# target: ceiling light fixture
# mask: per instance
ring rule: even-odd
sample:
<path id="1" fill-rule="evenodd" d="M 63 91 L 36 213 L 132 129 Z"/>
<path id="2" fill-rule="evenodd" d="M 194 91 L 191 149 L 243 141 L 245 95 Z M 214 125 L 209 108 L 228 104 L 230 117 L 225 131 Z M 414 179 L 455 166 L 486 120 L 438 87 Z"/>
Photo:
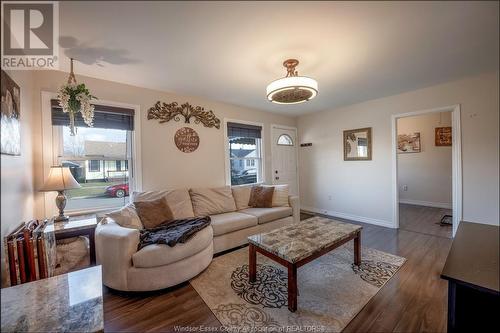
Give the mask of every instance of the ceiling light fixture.
<path id="1" fill-rule="evenodd" d="M 296 104 L 308 101 L 314 98 L 318 92 L 318 85 L 317 81 L 311 78 L 302 76 L 298 76 L 298 73 L 295 69 L 299 62 L 297 59 L 288 59 L 283 62 L 283 66 L 287 69 L 287 73 L 286 77 L 271 82 L 267 87 L 266 91 L 268 100 L 274 103 L 281 104 Z"/>

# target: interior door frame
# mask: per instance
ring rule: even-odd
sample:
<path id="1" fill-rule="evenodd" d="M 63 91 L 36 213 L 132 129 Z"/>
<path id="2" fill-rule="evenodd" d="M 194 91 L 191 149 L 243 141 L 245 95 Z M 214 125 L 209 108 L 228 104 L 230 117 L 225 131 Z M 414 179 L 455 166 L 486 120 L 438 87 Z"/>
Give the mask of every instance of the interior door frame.
<path id="1" fill-rule="evenodd" d="M 299 182 L 299 173 L 298 140 L 298 131 L 297 127 L 275 124 L 271 124 L 271 131 L 270 135 L 271 141 L 271 172 L 272 184 L 275 184 L 275 178 L 274 174 L 275 166 L 274 159 L 276 146 L 274 140 L 274 130 L 277 129 L 293 130 L 295 133 L 295 138 L 294 147 L 296 159 L 296 173 L 297 197 L 300 193 Z"/>
<path id="2" fill-rule="evenodd" d="M 399 194 L 397 156 L 397 120 L 400 118 L 416 116 L 440 112 L 451 112 L 452 116 L 452 209 L 453 213 L 452 224 L 452 237 L 455 236 L 458 226 L 463 217 L 462 186 L 462 168 L 461 145 L 462 141 L 461 124 L 461 109 L 460 104 L 448 106 L 393 115 L 391 120 L 392 128 L 392 182 L 393 220 L 394 228 L 399 228 Z"/>

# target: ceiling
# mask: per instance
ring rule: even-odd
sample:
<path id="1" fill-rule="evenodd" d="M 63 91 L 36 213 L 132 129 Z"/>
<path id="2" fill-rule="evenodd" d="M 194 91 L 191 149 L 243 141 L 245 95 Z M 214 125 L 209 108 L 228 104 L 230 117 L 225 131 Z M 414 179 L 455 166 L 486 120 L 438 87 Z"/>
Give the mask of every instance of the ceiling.
<path id="1" fill-rule="evenodd" d="M 72 56 L 81 62 L 76 64 L 76 73 L 93 77 L 182 94 L 202 96 L 210 99 L 288 115 L 299 115 L 399 93 L 487 71 L 498 70 L 499 44 L 499 2 L 134 2 L 82 2 L 60 2 L 61 57 Z M 266 86 L 271 81 L 286 74 L 282 61 L 291 57 L 299 59 L 298 74 L 315 78 L 319 85 L 319 94 L 314 100 L 294 106 L 278 105 L 268 102 L 265 95 Z M 65 57 L 61 64 L 61 69 L 68 71 L 69 63 Z"/>

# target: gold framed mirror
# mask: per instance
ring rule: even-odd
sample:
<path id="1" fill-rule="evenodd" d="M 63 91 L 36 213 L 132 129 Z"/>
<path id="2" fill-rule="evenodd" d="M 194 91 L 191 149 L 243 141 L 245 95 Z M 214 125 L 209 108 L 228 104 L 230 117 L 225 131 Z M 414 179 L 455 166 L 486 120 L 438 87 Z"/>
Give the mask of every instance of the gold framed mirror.
<path id="1" fill-rule="evenodd" d="M 343 131 L 344 160 L 347 161 L 372 160 L 372 127 L 368 128 L 363 128 Z"/>

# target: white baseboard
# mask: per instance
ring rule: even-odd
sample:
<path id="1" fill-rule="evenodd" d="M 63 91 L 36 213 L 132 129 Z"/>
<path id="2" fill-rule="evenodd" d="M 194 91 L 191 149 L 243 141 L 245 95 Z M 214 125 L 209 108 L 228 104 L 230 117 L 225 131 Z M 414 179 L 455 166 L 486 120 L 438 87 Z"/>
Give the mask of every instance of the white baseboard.
<path id="1" fill-rule="evenodd" d="M 383 220 L 360 216 L 344 213 L 321 209 L 315 207 L 305 206 L 301 206 L 301 209 L 315 213 L 324 214 L 329 216 L 342 218 L 354 221 L 371 224 L 391 228 L 395 228 L 392 222 Z"/>
<path id="2" fill-rule="evenodd" d="M 423 201 L 407 199 L 400 199 L 398 203 L 415 205 L 422 206 L 426 206 L 430 207 L 441 208 L 452 209 L 452 205 L 451 203 L 447 203 L 433 202 Z"/>

